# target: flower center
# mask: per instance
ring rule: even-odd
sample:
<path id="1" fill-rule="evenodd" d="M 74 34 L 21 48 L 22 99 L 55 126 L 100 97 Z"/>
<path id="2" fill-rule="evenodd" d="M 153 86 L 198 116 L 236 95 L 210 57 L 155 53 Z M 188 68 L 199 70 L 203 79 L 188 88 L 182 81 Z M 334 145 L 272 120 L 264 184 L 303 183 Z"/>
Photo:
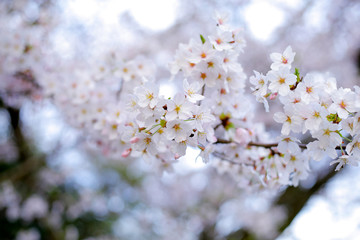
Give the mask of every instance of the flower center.
<path id="1" fill-rule="evenodd" d="M 152 100 L 154 98 L 153 93 L 148 93 L 147 92 L 146 97 L 148 100 Z"/>
<path id="2" fill-rule="evenodd" d="M 278 82 L 281 84 L 284 84 L 285 83 L 285 79 L 284 78 L 280 78 Z"/>
<path id="3" fill-rule="evenodd" d="M 149 145 L 151 142 L 152 141 L 151 138 L 144 138 L 144 141 L 146 145 Z"/>
<path id="4" fill-rule="evenodd" d="M 202 78 L 204 81 L 207 76 L 206 73 L 201 73 L 200 78 Z"/>
<path id="5" fill-rule="evenodd" d="M 340 104 L 338 105 L 343 109 L 347 108 L 346 107 L 346 103 L 342 100 Z"/>
<path id="6" fill-rule="evenodd" d="M 181 130 L 180 124 L 176 124 L 172 127 L 176 130 L 174 131 L 177 131 Z"/>
<path id="7" fill-rule="evenodd" d="M 181 105 L 176 105 L 175 110 L 178 114 L 179 113 L 181 109 Z"/>
<path id="8" fill-rule="evenodd" d="M 325 129 L 323 135 L 326 135 L 330 136 L 331 131 L 329 129 Z"/>

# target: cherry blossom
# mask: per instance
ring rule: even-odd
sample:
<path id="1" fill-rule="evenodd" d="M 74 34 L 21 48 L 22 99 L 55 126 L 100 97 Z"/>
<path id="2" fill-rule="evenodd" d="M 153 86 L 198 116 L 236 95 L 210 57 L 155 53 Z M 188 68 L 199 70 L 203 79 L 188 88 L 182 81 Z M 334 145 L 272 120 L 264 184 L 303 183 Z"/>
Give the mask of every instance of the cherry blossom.
<path id="1" fill-rule="evenodd" d="M 194 108 L 193 104 L 188 101 L 184 94 L 179 93 L 175 95 L 174 99 L 167 102 L 167 110 L 166 119 L 172 121 L 170 120 L 174 120 L 177 118 L 184 120 L 185 120 L 192 116 L 192 109 Z"/>
<path id="2" fill-rule="evenodd" d="M 188 83 L 187 79 L 184 79 L 183 83 L 183 87 L 186 95 L 189 101 L 194 103 L 195 102 L 205 99 L 203 95 L 196 93 L 198 92 L 202 89 L 203 85 L 198 82 L 194 82 L 190 84 Z"/>
<path id="3" fill-rule="evenodd" d="M 290 69 L 291 67 L 291 65 L 294 60 L 295 55 L 296 55 L 294 51 L 293 53 L 291 46 L 288 46 L 282 54 L 280 53 L 274 53 L 270 54 L 270 57 L 273 62 L 271 65 L 271 69 L 275 70 L 279 70 L 279 68 L 284 66 Z"/>
<path id="4" fill-rule="evenodd" d="M 273 70 L 268 73 L 267 77 L 269 82 L 270 82 L 269 87 L 269 89 L 273 92 L 279 92 L 280 95 L 283 96 L 287 95 L 290 91 L 290 85 L 294 85 L 296 81 L 296 76 L 290 72 L 288 68 L 281 66 L 278 71 Z"/>
<path id="5" fill-rule="evenodd" d="M 126 59 L 114 50 L 108 52 L 90 61 L 77 69 L 65 65 L 55 71 L 58 66 L 46 66 L 50 73 L 43 74 L 35 64 L 39 62 L 41 33 L 32 35 L 28 32 L 12 34 L 5 34 L 0 55 L 4 57 L 4 63 L 12 66 L 5 70 L 22 81 L 22 88 L 40 92 L 41 97 L 50 99 L 64 114 L 68 123 L 77 128 L 106 155 L 130 159 L 143 156 L 160 172 L 173 169 L 171 165 L 179 162 L 189 148 L 199 149 L 203 161 L 219 163 L 218 171 L 230 174 L 241 187 L 246 188 L 250 186 L 276 188 L 283 185 L 296 185 L 309 174 L 309 159 L 319 160 L 326 155 L 336 160 L 339 153 L 343 154 L 337 161 L 341 164 L 353 164 L 358 161 L 359 115 L 359 88 L 338 88 L 335 78 L 313 73 L 304 74 L 293 66 L 296 54 L 290 45 L 281 53 L 272 53 L 269 71 L 265 74 L 255 71 L 249 79 L 251 85 L 250 89 L 255 98 L 248 95 L 246 86 L 247 76 L 238 59 L 246 44 L 242 29 L 234 29 L 229 23 L 228 15 L 216 13 L 213 28 L 208 35 L 197 35 L 186 43 L 180 43 L 168 67 L 171 76 L 167 80 L 179 81 L 182 86 L 174 95 L 165 97 L 160 95 L 153 61 L 142 56 Z M 255 114 L 254 100 L 263 103 L 266 111 L 270 111 L 270 106 L 276 101 L 283 110 L 277 110 L 273 118 L 280 128 L 279 137 L 272 136 Z M 303 133 L 312 137 L 311 142 L 305 142 Z M 9 80 L 8 89 L 13 87 Z"/>
<path id="6" fill-rule="evenodd" d="M 349 113 L 349 112 L 353 112 L 357 111 L 358 107 L 356 103 L 356 97 L 355 93 L 350 90 L 352 89 L 346 88 L 339 88 L 338 90 L 331 95 L 331 100 L 332 98 L 333 102 L 329 108 L 329 111 L 333 113 L 337 113 L 338 114 L 340 118 L 342 118 L 346 119 L 348 117 Z"/>

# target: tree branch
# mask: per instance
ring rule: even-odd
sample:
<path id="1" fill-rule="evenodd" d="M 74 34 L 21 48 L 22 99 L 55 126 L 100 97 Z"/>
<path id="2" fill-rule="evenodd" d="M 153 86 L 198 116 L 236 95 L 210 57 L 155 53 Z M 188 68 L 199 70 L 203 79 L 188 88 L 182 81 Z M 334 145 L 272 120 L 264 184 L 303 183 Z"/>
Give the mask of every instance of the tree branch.
<path id="1" fill-rule="evenodd" d="M 268 148 L 277 147 L 278 145 L 278 143 L 265 143 L 249 142 L 247 146 L 249 147 L 253 146 L 258 147 Z M 233 143 L 238 144 L 235 142 L 230 140 L 218 139 L 217 140 L 215 143 L 216 144 L 228 144 Z M 334 149 L 338 150 L 345 149 L 346 147 L 346 145 L 345 145 L 340 146 L 342 147 L 338 146 Z M 307 148 L 306 144 L 298 144 L 299 147 L 303 149 L 305 149 Z"/>
<path id="2" fill-rule="evenodd" d="M 276 202 L 276 205 L 284 206 L 287 211 L 287 218 L 284 222 L 279 229 L 279 234 L 285 230 L 292 222 L 297 215 L 303 208 L 311 197 L 324 187 L 339 171 L 335 171 L 335 167 L 330 168 L 326 168 L 328 169 L 326 173 L 323 177 L 319 177 L 316 183 L 309 189 L 305 189 L 298 187 L 289 187 L 285 190 L 283 194 L 279 196 Z"/>

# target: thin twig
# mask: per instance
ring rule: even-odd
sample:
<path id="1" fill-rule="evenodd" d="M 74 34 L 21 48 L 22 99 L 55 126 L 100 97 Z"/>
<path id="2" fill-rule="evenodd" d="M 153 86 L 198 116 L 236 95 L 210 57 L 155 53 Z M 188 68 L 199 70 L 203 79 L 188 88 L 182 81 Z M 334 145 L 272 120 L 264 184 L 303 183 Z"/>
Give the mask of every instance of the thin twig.
<path id="1" fill-rule="evenodd" d="M 121 81 L 119 90 L 116 92 L 116 98 L 119 100 L 121 96 L 122 90 L 123 90 L 124 80 L 122 79 Z"/>
<path id="2" fill-rule="evenodd" d="M 253 165 L 246 163 L 238 162 L 228 159 L 224 156 L 225 155 L 219 152 L 213 152 L 212 154 L 216 157 L 220 158 L 220 160 L 232 163 L 233 164 L 244 166 L 253 166 Z"/>
<path id="3" fill-rule="evenodd" d="M 203 96 L 204 96 L 205 90 L 205 83 L 202 87 L 201 94 Z M 200 106 L 202 101 L 201 99 L 198 103 L 198 106 Z"/>
<path id="4" fill-rule="evenodd" d="M 265 143 L 249 142 L 247 146 L 249 147 L 252 146 L 258 147 L 269 148 L 277 147 L 278 145 L 278 143 Z M 238 144 L 235 142 L 230 140 L 220 139 L 216 139 L 218 140 L 214 143 L 217 144 L 229 144 L 233 143 Z M 307 148 L 306 144 L 302 144 L 302 143 L 297 145 L 302 149 L 306 149 Z M 346 148 L 346 145 L 340 145 L 342 146 L 338 146 L 334 149 L 338 150 L 341 150 L 341 148 Z"/>

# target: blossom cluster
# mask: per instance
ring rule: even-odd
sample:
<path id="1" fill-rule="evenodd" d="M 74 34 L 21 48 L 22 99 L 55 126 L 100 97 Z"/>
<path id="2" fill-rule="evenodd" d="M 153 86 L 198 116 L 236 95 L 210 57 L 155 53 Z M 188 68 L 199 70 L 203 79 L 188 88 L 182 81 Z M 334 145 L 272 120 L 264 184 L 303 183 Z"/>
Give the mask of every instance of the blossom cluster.
<path id="1" fill-rule="evenodd" d="M 142 84 L 144 77 L 150 77 L 154 72 L 154 67 L 152 63 L 144 57 L 140 56 L 129 61 L 124 60 L 113 52 L 109 52 L 104 57 L 90 64 L 92 71 L 86 71 L 87 66 L 64 78 L 55 74 L 52 85 L 42 85 L 48 95 L 60 110 L 66 114 L 66 120 L 73 126 L 81 129 L 86 136 L 90 144 L 96 145 L 105 155 L 115 157 L 121 157 L 122 152 L 129 146 L 130 142 L 125 142 L 122 137 L 128 125 L 131 125 L 134 115 L 130 112 L 126 111 L 126 102 L 128 98 L 128 94 L 132 92 L 135 87 Z"/>
<path id="2" fill-rule="evenodd" d="M 0 42 L 0 76 L 2 80 L 0 84 L 1 91 L 0 94 L 9 105 L 16 106 L 20 106 L 25 98 L 37 98 L 42 94 L 40 88 L 38 80 L 41 72 L 47 71 L 46 55 L 49 53 L 43 50 L 49 47 L 49 29 L 53 27 L 55 23 L 54 18 L 47 14 L 39 15 L 36 23 L 29 20 L 19 20 L 25 18 L 25 14 L 14 6 L 10 11 L 8 8 L 9 3 L 5 2 L 0 2 L 0 34 L 3 36 Z"/>
<path id="3" fill-rule="evenodd" d="M 103 174 L 109 177 L 89 191 L 77 189 L 78 195 L 69 186 L 73 175 L 80 179 L 87 175 L 82 172 L 64 169 L 53 163 L 52 154 L 66 163 L 65 154 L 45 149 L 49 157 L 38 165 L 31 161 L 32 169 L 13 160 L 9 166 L 9 180 L 0 184 L 0 209 L 9 222 L 19 225 L 16 239 L 40 239 L 44 232 L 41 225 L 65 233 L 65 239 L 77 239 L 82 233 L 82 218 L 93 214 L 99 219 L 105 219 L 114 213 L 120 213 L 116 228 L 123 239 L 148 238 L 154 230 L 154 238 L 194 239 L 190 234 L 207 230 L 207 226 L 220 226 L 223 222 L 236 224 L 217 237 L 225 236 L 240 225 L 264 239 L 276 237 L 279 224 L 286 218 L 283 208 L 272 208 L 263 202 L 271 202 L 273 191 L 263 191 L 255 196 L 242 189 L 253 190 L 299 184 L 299 180 L 307 178 L 311 159 L 320 160 L 327 156 L 333 159 L 332 164 L 337 164 L 336 171 L 346 164 L 358 165 L 360 144 L 359 86 L 352 89 L 337 87 L 336 79 L 313 73 L 301 76 L 299 70 L 291 68 L 296 55 L 289 46 L 283 53 L 271 53 L 271 70 L 266 74 L 255 72 L 250 81 L 256 100 L 264 104 L 266 111 L 270 110 L 269 102 L 278 99 L 284 109 L 274 114 L 274 120 L 281 124 L 281 135 L 275 140 L 255 115 L 255 102 L 246 89 L 246 76 L 237 59 L 246 45 L 241 31 L 230 27 L 228 16 L 216 14 L 214 31 L 191 40 L 186 44 L 180 44 L 170 65 L 169 83 L 182 86 L 174 96 L 162 96 L 155 75 L 154 62 L 142 56 L 131 59 L 111 46 L 109 51 L 103 51 L 106 47 L 98 49 L 99 55 L 80 60 L 61 59 L 52 51 L 50 42 L 53 20 L 50 14 L 39 13 L 37 21 L 17 16 L 25 14 L 15 8 L 5 12 L 0 2 L 0 46 L 0 103 L 7 107 L 20 108 L 23 99 L 49 100 L 63 115 L 68 124 L 81 132 L 78 141 L 93 146 L 105 156 L 118 160 Z M 156 171 L 171 171 L 174 163 L 182 161 L 188 148 L 194 148 L 199 154 L 197 158 L 209 163 L 219 173 L 229 174 L 236 181 L 218 175 L 211 168 L 177 175 L 166 175 L 161 179 L 156 175 L 137 172 L 132 176 L 132 168 L 144 166 L 133 158 L 143 158 Z M 25 117 L 20 124 L 22 129 L 28 128 Z M 26 106 L 21 110 L 22 115 L 27 115 Z M 12 133 L 5 133 L 7 139 L 13 138 Z M 25 185 L 35 185 L 29 192 Z M 25 173 L 15 176 L 22 169 L 26 169 Z M 93 168 L 105 167 L 96 163 Z M 27 181 L 36 174 L 36 180 Z M 22 158 L 8 155 L 9 159 Z M 255 198 L 262 200 L 254 205 Z M 80 163 L 81 170 L 87 167 Z M 125 229 L 136 229 L 130 233 Z"/>
<path id="4" fill-rule="evenodd" d="M 172 164 L 185 154 L 188 147 L 200 149 L 200 156 L 206 163 L 213 157 L 213 165 L 221 172 L 229 173 L 244 187 L 257 185 L 262 186 L 297 185 L 300 180 L 308 177 L 310 157 L 318 161 L 326 155 L 334 159 L 333 163 L 338 163 L 337 171 L 345 164 L 357 165 L 359 160 L 358 154 L 360 146 L 359 133 L 359 89 L 338 88 L 335 79 L 316 74 L 308 74 L 302 77 L 297 69 L 291 69 L 295 54 L 289 46 L 283 53 L 274 53 L 270 56 L 272 60 L 271 69 L 266 75 L 257 72 L 250 78 L 251 88 L 258 101 L 264 104 L 266 111 L 269 111 L 268 100 L 279 99 L 283 107 L 283 112 L 275 113 L 274 120 L 282 124 L 281 135 L 278 139 L 279 144 L 272 142 L 262 123 L 256 123 L 254 113 L 255 106 L 245 90 L 246 75 L 237 59 L 246 45 L 241 30 L 230 27 L 227 15 L 216 14 L 215 19 L 216 28 L 207 36 L 189 40 L 189 44 L 180 44 L 175 54 L 174 60 L 169 66 L 172 76 L 169 81 L 182 81 L 182 90 L 169 98 L 159 95 L 159 90 L 154 79 L 155 67 L 152 62 L 142 56 L 131 60 L 124 60 L 119 52 L 111 51 L 86 63 L 76 69 L 71 65 L 48 62 L 40 46 L 45 38 L 45 31 L 30 35 L 39 25 L 27 25 L 25 29 L 32 29 L 18 34 L 10 29 L 2 29 L 7 38 L 1 42 L 2 66 L 9 65 L 13 67 L 1 69 L 1 73 L 21 80 L 23 84 L 14 84 L 30 92 L 41 89 L 42 97 L 50 98 L 65 115 L 67 120 L 71 125 L 81 129 L 88 140 L 101 149 L 104 154 L 108 156 L 125 158 L 142 156 L 157 168 L 171 170 Z M 295 136 L 290 136 L 291 133 L 304 134 L 308 132 L 313 139 L 305 145 Z M 8 84 L 13 81 L 3 81 Z"/>
<path id="5" fill-rule="evenodd" d="M 180 44 L 175 56 L 175 61 L 170 64 L 172 74 L 176 75 L 179 71 L 183 71 L 183 92 L 176 94 L 173 98 L 167 99 L 158 96 L 158 90 L 149 84 L 145 84 L 135 89 L 135 94 L 130 105 L 134 109 L 130 112 L 136 113 L 136 127 L 134 133 L 129 141 L 134 143 L 131 151 L 140 152 L 163 159 L 176 159 L 184 155 L 187 147 L 197 147 L 202 150 L 201 155 L 204 161 L 208 160 L 210 148 L 216 140 L 214 127 L 221 123 L 221 117 L 226 118 L 232 115 L 240 115 L 237 109 L 241 103 L 236 96 L 241 95 L 244 85 L 245 75 L 236 60 L 244 45 L 244 41 L 239 32 L 232 31 L 222 20 L 217 26 L 216 33 L 206 38 L 202 36 L 196 40 L 192 39 L 188 44 Z M 161 157 L 165 152 L 171 156 Z"/>
<path id="6" fill-rule="evenodd" d="M 124 152 L 123 156 L 127 156 L 133 150 L 135 155 L 142 154 L 146 159 L 156 156 L 166 162 L 166 159 L 176 159 L 185 155 L 187 146 L 197 147 L 200 144 L 206 144 L 207 141 L 213 142 L 214 134 L 210 125 L 215 121 L 215 117 L 211 114 L 209 110 L 203 109 L 196 105 L 196 102 L 204 97 L 197 92 L 201 90 L 201 85 L 196 82 L 190 84 L 184 79 L 184 93 L 177 93 L 172 99 L 166 99 L 158 95 L 158 90 L 151 85 L 147 83 L 135 89 L 135 95 L 130 104 L 129 104 L 135 114 L 136 124 L 127 124 L 129 129 L 124 132 L 124 137 L 128 137 L 127 141 L 133 143 L 132 148 Z"/>
<path id="7" fill-rule="evenodd" d="M 282 53 L 273 53 L 269 56 L 273 62 L 270 71 L 265 75 L 257 72 L 250 78 L 253 92 L 259 102 L 263 102 L 268 112 L 269 108 L 267 99 L 273 100 L 278 98 L 283 106 L 283 111 L 274 113 L 274 120 L 282 125 L 281 134 L 277 148 L 280 168 L 286 165 L 287 173 L 294 180 L 294 178 L 304 179 L 308 176 L 310 158 L 319 161 L 326 156 L 335 159 L 331 164 L 338 163 L 336 170 L 340 169 L 344 164 L 357 165 L 360 160 L 358 153 L 359 124 L 360 96 L 359 87 L 355 86 L 353 90 L 347 88 L 337 87 L 336 79 L 315 73 L 309 73 L 302 77 L 298 69 L 292 70 L 292 64 L 295 54 L 290 46 Z M 300 140 L 291 133 L 303 136 L 308 133 L 306 144 L 302 144 Z"/>
<path id="8" fill-rule="evenodd" d="M 208 162 L 211 156 L 215 156 L 213 163 L 219 171 L 231 173 L 243 187 L 258 185 L 262 186 L 267 183 L 278 182 L 278 175 L 268 173 L 268 161 L 263 160 L 274 151 L 265 147 L 252 145 L 249 143 L 258 142 L 265 143 L 270 141 L 262 123 L 254 123 L 254 106 L 245 90 L 246 75 L 237 60 L 245 45 L 240 30 L 233 30 L 226 22 L 226 17 L 217 14 L 215 34 L 190 40 L 189 44 L 180 44 L 170 68 L 174 79 L 180 74 L 183 89 L 174 96 L 167 98 L 161 96 L 153 78 L 154 70 L 151 62 L 141 57 L 130 61 L 124 61 L 114 51 L 92 63 L 92 71 L 76 70 L 74 75 L 63 76 L 54 75 L 54 81 L 50 81 L 48 76 L 46 81 L 40 83 L 45 92 L 66 115 L 66 119 L 74 126 L 82 129 L 89 139 L 108 156 L 128 158 L 141 156 L 160 170 L 172 170 L 172 164 L 185 155 L 187 147 L 200 149 L 199 157 Z"/>
<path id="9" fill-rule="evenodd" d="M 172 74 L 177 74 L 180 69 L 183 75 L 194 83 L 203 84 L 205 98 L 199 106 L 204 109 L 210 109 L 216 121 L 212 126 L 216 142 L 210 142 L 202 149 L 201 156 L 206 159 L 210 155 L 215 156 L 212 163 L 220 173 L 230 173 L 237 181 L 240 186 L 245 188 L 268 185 L 277 185 L 278 181 L 277 175 L 271 175 L 268 170 L 272 164 L 263 159 L 272 154 L 272 150 L 259 146 L 254 146 L 254 142 L 266 143 L 270 141 L 263 124 L 254 122 L 254 105 L 245 90 L 245 84 L 246 76 L 241 66 L 238 62 L 238 57 L 245 45 L 245 40 L 240 36 L 241 31 L 231 29 L 227 23 L 226 15 L 219 15 L 215 17 L 217 25 L 216 33 L 205 38 L 201 35 L 199 40 L 192 39 L 187 45 L 181 44 L 175 56 L 175 60 L 170 66 Z"/>

